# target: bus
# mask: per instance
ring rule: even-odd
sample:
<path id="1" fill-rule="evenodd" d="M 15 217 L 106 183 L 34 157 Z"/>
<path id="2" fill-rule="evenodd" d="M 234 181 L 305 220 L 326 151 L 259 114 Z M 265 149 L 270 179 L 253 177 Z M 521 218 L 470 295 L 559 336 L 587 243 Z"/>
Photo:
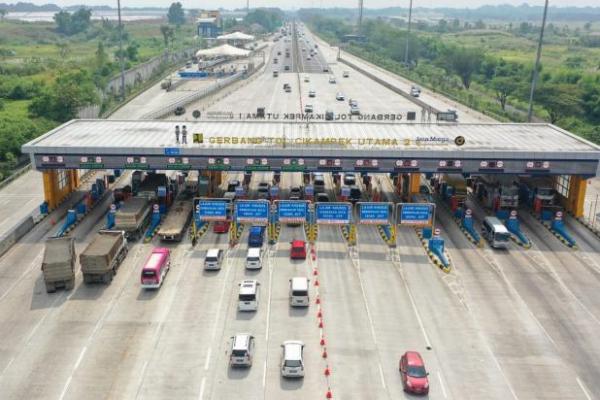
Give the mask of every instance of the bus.
<path id="1" fill-rule="evenodd" d="M 510 234 L 507 229 L 498 218 L 489 216 L 484 218 L 482 225 L 482 234 L 488 241 L 493 248 L 507 248 L 509 243 L 510 238 Z"/>
<path id="2" fill-rule="evenodd" d="M 141 287 L 147 289 L 157 289 L 161 286 L 170 267 L 170 250 L 167 248 L 160 247 L 154 249 L 143 267 L 141 274 Z"/>

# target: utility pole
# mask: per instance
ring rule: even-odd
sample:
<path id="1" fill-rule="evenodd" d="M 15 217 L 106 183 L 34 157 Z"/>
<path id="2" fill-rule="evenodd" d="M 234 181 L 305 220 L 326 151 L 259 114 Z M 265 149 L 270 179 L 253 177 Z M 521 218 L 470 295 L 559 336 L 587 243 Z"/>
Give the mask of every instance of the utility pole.
<path id="1" fill-rule="evenodd" d="M 408 27 L 406 39 L 405 52 L 405 63 L 408 67 L 409 59 L 409 43 L 411 31 L 412 14 L 413 0 L 410 0 L 409 10 L 408 23 Z"/>
<path id="2" fill-rule="evenodd" d="M 122 24 L 121 15 L 121 9 L 120 0 L 117 0 L 118 6 L 118 13 L 119 35 L 119 54 L 121 74 L 121 97 L 124 102 L 126 94 L 125 91 L 125 73 L 124 56 L 123 52 L 122 33 L 123 28 Z"/>
<path id="3" fill-rule="evenodd" d="M 537 49 L 536 60 L 534 68 L 530 94 L 529 104 L 528 111 L 528 122 L 532 122 L 533 110 L 533 105 L 534 95 L 536 87 L 538 77 L 538 73 L 541 55 L 542 50 L 542 46 L 547 16 L 547 12 L 549 3 L 549 0 L 546 0 L 544 8 L 543 17 L 539 40 Z"/>
<path id="4" fill-rule="evenodd" d="M 359 34 L 362 32 L 362 28 L 363 10 L 363 0 L 359 0 L 358 20 L 358 32 Z"/>

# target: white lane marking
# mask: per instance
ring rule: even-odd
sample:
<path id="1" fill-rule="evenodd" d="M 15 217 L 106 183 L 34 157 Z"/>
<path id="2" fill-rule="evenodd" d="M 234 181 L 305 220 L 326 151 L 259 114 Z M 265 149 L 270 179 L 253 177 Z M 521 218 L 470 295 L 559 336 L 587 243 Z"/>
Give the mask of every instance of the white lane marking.
<path id="1" fill-rule="evenodd" d="M 272 277 L 273 271 L 271 259 L 269 251 L 267 254 L 267 259 L 269 271 L 269 275 L 268 298 L 267 309 L 266 322 L 266 326 L 265 339 L 267 343 L 269 339 L 270 319 L 271 308 L 272 296 Z"/>
<path id="2" fill-rule="evenodd" d="M 27 275 L 37 266 L 39 266 L 44 252 L 40 252 L 34 259 L 31 263 L 30 267 L 25 270 L 21 275 L 0 297 L 0 301 L 2 301 L 8 294 L 12 292 L 16 287 L 25 277 Z"/>
<path id="3" fill-rule="evenodd" d="M 430 340 L 424 326 L 422 319 L 418 310 L 410 289 L 406 280 L 401 270 L 400 273 L 401 277 L 411 304 L 414 313 L 416 317 L 427 347 L 430 348 L 432 347 Z"/>
<path id="4" fill-rule="evenodd" d="M 72 379 L 72 375 L 71 374 L 68 378 L 66 383 L 63 389 L 59 398 L 60 400 L 64 399 L 64 395 L 65 396 L 68 389 L 70 385 Z"/>
<path id="5" fill-rule="evenodd" d="M 85 354 L 87 352 L 88 346 L 86 345 L 81 351 L 74 368 L 76 370 L 79 366 L 82 361 Z"/>
<path id="6" fill-rule="evenodd" d="M 264 389 L 266 386 L 266 382 L 267 366 L 267 362 L 265 359 L 263 370 L 263 376 L 262 383 Z"/>
<path id="7" fill-rule="evenodd" d="M 201 400 L 203 399 L 205 388 L 206 381 L 206 377 L 203 377 L 201 383 L 201 385 L 198 399 Z"/>
<path id="8" fill-rule="evenodd" d="M 584 384 L 579 377 L 576 377 L 576 380 L 579 386 L 588 400 L 592 400 L 592 398 L 588 391 L 587 390 Z"/>
<path id="9" fill-rule="evenodd" d="M 447 393 L 444 382 L 442 378 L 441 372 L 439 371 L 437 371 L 438 381 L 439 379 L 441 389 L 443 394 L 444 398 L 448 398 Z"/>
<path id="10" fill-rule="evenodd" d="M 387 389 L 384 376 L 383 369 L 381 364 L 379 364 L 379 370 L 381 382 L 384 389 L 384 390 L 388 390 Z"/>
<path id="11" fill-rule="evenodd" d="M 210 363 L 211 356 L 212 352 L 212 347 L 208 349 L 208 351 L 204 367 L 205 370 L 208 370 Z"/>

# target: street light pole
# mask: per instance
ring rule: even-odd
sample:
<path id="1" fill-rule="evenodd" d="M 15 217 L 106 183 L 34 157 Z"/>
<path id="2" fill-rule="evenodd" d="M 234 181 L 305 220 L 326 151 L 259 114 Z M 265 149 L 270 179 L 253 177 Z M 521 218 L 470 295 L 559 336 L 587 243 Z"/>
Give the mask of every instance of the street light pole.
<path id="1" fill-rule="evenodd" d="M 405 63 L 408 67 L 409 57 L 409 42 L 411 30 L 412 14 L 413 0 L 410 0 L 409 10 L 408 23 L 408 27 L 406 40 L 405 51 Z"/>
<path id="2" fill-rule="evenodd" d="M 528 122 L 532 122 L 533 108 L 533 101 L 538 77 L 538 73 L 541 55 L 542 50 L 542 46 L 547 16 L 547 12 L 548 8 L 549 0 L 546 0 L 545 3 L 542 23 L 539 40 L 537 49 L 536 60 L 534 68 L 531 86 L 528 111 Z"/>
<path id="3" fill-rule="evenodd" d="M 118 13 L 119 35 L 119 56 L 120 60 L 121 78 L 121 95 L 123 102 L 125 99 L 125 75 L 124 56 L 123 51 L 122 34 L 122 30 L 121 9 L 120 0 L 117 0 L 118 6 Z"/>

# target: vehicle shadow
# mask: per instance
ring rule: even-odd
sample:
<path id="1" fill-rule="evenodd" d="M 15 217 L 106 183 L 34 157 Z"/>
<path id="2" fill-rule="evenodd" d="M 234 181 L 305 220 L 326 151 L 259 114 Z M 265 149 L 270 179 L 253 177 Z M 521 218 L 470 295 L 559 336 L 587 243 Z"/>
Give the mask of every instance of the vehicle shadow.
<path id="1" fill-rule="evenodd" d="M 300 318 L 304 317 L 308 314 L 309 310 L 310 307 L 289 307 L 288 310 L 288 316 L 296 318 L 296 317 Z"/>
<path id="2" fill-rule="evenodd" d="M 107 289 L 110 284 L 96 283 L 85 284 L 81 280 L 78 285 L 76 282 L 76 288 L 74 293 L 70 298 L 70 300 L 96 300 L 102 296 L 103 292 Z"/>
<path id="3" fill-rule="evenodd" d="M 239 309 L 236 313 L 236 320 L 243 320 L 248 321 L 253 319 L 257 313 L 258 312 L 252 311 L 239 311 Z"/>
<path id="4" fill-rule="evenodd" d="M 298 390 L 302 388 L 304 383 L 304 379 L 302 378 L 286 378 L 280 375 L 280 388 L 287 391 Z"/>
<path id="5" fill-rule="evenodd" d="M 227 375 L 229 379 L 236 380 L 246 379 L 248 376 L 250 372 L 251 367 L 231 367 L 227 365 L 228 370 Z"/>
<path id="6" fill-rule="evenodd" d="M 63 289 L 58 289 L 53 293 L 47 293 L 42 273 L 40 274 L 36 280 L 31 298 L 30 310 L 36 310 L 59 307 L 66 302 L 68 295 L 73 291 L 66 291 Z"/>
<path id="7" fill-rule="evenodd" d="M 141 301 L 148 301 L 153 299 L 158 295 L 159 291 L 159 289 L 147 289 L 141 288 L 136 299 L 136 300 Z"/>

